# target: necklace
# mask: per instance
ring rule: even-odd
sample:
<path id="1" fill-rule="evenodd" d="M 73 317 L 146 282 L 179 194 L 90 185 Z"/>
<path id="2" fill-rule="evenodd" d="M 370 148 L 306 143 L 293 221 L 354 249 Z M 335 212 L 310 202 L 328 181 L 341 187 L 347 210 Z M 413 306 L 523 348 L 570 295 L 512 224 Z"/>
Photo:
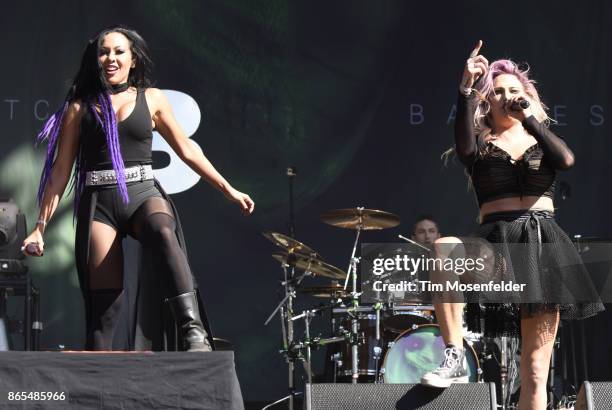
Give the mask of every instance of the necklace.
<path id="1" fill-rule="evenodd" d="M 129 83 L 125 82 L 127 83 L 115 84 L 109 86 L 111 87 L 110 90 L 111 94 L 117 94 L 126 91 L 129 87 Z"/>

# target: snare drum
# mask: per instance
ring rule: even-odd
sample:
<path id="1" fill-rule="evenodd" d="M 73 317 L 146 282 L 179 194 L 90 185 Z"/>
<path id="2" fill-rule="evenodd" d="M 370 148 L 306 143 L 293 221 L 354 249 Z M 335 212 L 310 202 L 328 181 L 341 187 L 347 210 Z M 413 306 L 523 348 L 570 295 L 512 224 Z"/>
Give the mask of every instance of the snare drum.
<path id="1" fill-rule="evenodd" d="M 385 383 L 419 383 L 423 375 L 436 369 L 444 360 L 445 345 L 441 336 L 439 326 L 432 324 L 426 324 L 402 333 L 390 344 L 385 356 L 381 371 Z M 481 372 L 477 356 L 471 345 L 464 338 L 464 346 L 467 361 L 469 382 L 479 382 Z"/>

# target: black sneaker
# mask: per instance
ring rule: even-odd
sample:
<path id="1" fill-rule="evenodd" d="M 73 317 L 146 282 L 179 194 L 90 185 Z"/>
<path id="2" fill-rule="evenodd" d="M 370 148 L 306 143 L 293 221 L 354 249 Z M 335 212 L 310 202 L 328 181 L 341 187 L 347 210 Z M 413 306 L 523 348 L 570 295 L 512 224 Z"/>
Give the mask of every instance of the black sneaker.
<path id="1" fill-rule="evenodd" d="M 447 388 L 453 383 L 467 383 L 469 380 L 467 366 L 467 362 L 464 349 L 459 349 L 456 347 L 452 346 L 445 349 L 445 358 L 442 364 L 435 370 L 427 373 L 421 378 L 421 384 L 427 386 L 439 388 Z"/>

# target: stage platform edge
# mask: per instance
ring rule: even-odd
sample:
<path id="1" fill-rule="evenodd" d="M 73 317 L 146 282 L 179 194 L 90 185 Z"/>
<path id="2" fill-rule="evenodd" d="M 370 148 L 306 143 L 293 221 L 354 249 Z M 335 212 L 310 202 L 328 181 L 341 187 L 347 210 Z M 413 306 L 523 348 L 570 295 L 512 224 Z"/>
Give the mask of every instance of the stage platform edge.
<path id="1" fill-rule="evenodd" d="M 62 409 L 193 409 L 218 410 L 222 409 L 243 410 L 244 406 L 235 368 L 234 353 L 230 351 L 197 352 L 32 352 L 0 352 L 0 407 Z"/>

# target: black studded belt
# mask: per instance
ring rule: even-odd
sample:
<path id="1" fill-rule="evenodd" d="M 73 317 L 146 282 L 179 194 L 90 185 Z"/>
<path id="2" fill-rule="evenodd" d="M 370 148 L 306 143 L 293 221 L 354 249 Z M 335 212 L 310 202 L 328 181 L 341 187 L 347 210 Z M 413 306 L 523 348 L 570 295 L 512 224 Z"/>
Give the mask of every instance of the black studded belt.
<path id="1" fill-rule="evenodd" d="M 117 184 L 117 179 L 115 171 L 113 169 L 109 170 L 90 171 L 86 173 L 85 184 L 87 186 L 97 186 Z M 140 165 L 127 168 L 124 169 L 126 183 L 130 182 L 150 180 L 154 178 L 153 170 L 151 165 Z"/>

